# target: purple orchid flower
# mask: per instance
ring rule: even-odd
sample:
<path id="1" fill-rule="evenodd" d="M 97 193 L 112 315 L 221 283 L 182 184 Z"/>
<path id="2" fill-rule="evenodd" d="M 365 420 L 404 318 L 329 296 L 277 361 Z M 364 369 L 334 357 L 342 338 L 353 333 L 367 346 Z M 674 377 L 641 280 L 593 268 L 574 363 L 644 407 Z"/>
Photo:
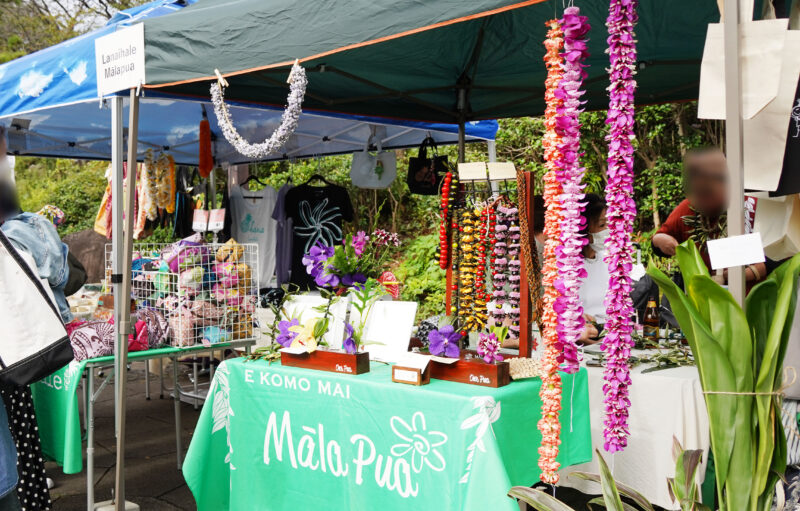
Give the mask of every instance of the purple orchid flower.
<path id="1" fill-rule="evenodd" d="M 331 272 L 331 270 L 335 270 L 334 266 L 328 265 L 325 270 L 320 269 L 314 277 L 315 282 L 317 286 L 322 287 L 328 287 L 332 288 L 338 286 L 340 282 L 339 277 Z"/>
<path id="2" fill-rule="evenodd" d="M 346 337 L 343 343 L 343 347 L 348 354 L 355 354 L 357 351 L 357 346 L 353 337 L 354 332 L 354 328 L 349 322 L 345 322 Z"/>
<path id="3" fill-rule="evenodd" d="M 277 343 L 285 347 L 289 347 L 297 335 L 297 332 L 290 331 L 290 328 L 294 326 L 299 326 L 299 319 L 293 319 L 289 321 L 285 320 L 280 321 L 278 325 L 279 331 L 279 335 L 274 339 Z"/>
<path id="4" fill-rule="evenodd" d="M 335 250 L 333 247 L 329 247 L 318 241 L 302 258 L 302 262 L 310 276 L 314 268 L 321 265 L 334 255 Z"/>
<path id="5" fill-rule="evenodd" d="M 341 280 L 341 284 L 349 288 L 353 288 L 359 291 L 363 290 L 367 279 L 365 275 L 361 273 L 353 273 L 344 275 Z"/>
<path id="6" fill-rule="evenodd" d="M 430 353 L 437 356 L 443 355 L 450 358 L 455 358 L 459 357 L 460 351 L 458 344 L 461 338 L 461 334 L 455 330 L 452 325 L 445 325 L 439 329 L 430 332 L 428 336 Z"/>
<path id="7" fill-rule="evenodd" d="M 360 257 L 363 253 L 366 245 L 369 239 L 364 231 L 358 231 L 352 239 L 351 244 L 354 249 L 356 256 Z"/>

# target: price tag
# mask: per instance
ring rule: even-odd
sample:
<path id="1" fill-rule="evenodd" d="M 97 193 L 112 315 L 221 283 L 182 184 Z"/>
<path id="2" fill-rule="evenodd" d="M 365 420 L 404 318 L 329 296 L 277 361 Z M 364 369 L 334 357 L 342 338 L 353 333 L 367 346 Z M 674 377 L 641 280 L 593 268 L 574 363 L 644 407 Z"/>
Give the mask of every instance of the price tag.
<path id="1" fill-rule="evenodd" d="M 193 220 L 192 227 L 193 231 L 198 232 L 205 232 L 208 230 L 209 216 L 209 211 L 201 209 L 195 209 L 193 215 Z"/>
<path id="2" fill-rule="evenodd" d="M 214 209 L 210 211 L 208 223 L 208 230 L 216 233 L 222 231 L 224 227 L 225 217 L 226 211 L 223 207 L 223 209 Z"/>

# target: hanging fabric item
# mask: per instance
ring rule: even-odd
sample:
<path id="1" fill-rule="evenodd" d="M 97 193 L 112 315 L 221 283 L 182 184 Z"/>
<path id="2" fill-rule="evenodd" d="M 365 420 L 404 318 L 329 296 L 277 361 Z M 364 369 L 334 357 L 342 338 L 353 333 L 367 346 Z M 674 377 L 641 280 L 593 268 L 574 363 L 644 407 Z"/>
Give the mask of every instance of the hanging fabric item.
<path id="1" fill-rule="evenodd" d="M 112 217 L 111 207 L 112 195 L 111 177 L 112 169 L 110 164 L 105 174 L 108 181 L 94 224 L 94 231 L 103 236 L 110 239 L 111 235 Z"/>
<path id="2" fill-rule="evenodd" d="M 145 156 L 144 162 L 140 169 L 137 187 L 139 189 L 140 209 L 144 210 L 147 220 L 156 221 L 158 213 L 155 202 L 155 198 L 157 194 L 157 185 L 154 177 L 155 169 L 155 163 L 153 159 L 153 153 L 151 149 L 148 149 Z"/>
<path id="3" fill-rule="evenodd" d="M 222 78 L 216 83 L 212 84 L 210 90 L 218 125 L 226 140 L 241 154 L 250 158 L 259 159 L 274 153 L 284 146 L 297 127 L 307 84 L 306 72 L 296 60 L 289 75 L 290 92 L 287 99 L 287 107 L 282 115 L 280 124 L 270 137 L 261 143 L 251 144 L 241 136 L 233 125 L 233 121 L 229 111 L 224 102 L 224 88 L 227 84 Z"/>
<path id="4" fill-rule="evenodd" d="M 581 280 L 586 277 L 582 251 L 587 240 L 581 235 L 584 189 L 583 179 L 585 171 L 580 162 L 580 129 L 581 97 L 584 93 L 581 87 L 586 74 L 583 69 L 588 55 L 585 37 L 589 29 L 588 18 L 580 15 L 580 8 L 572 6 L 565 9 L 561 24 L 564 35 L 563 74 L 555 93 L 563 103 L 558 109 L 556 130 L 560 137 L 557 175 L 561 184 L 561 208 L 560 243 L 556 250 L 557 263 L 559 272 L 555 285 L 560 292 L 555 305 L 558 315 L 559 338 L 563 346 L 564 363 L 563 370 L 568 373 L 576 373 L 579 368 L 577 344 L 585 324 L 580 297 Z"/>
<path id="5" fill-rule="evenodd" d="M 168 192 L 168 197 L 165 205 L 165 209 L 168 214 L 173 214 L 175 210 L 177 189 L 176 182 L 176 166 L 175 161 L 172 155 L 167 155 L 167 170 Z"/>
<path id="6" fill-rule="evenodd" d="M 631 338 L 633 307 L 630 295 L 632 286 L 630 271 L 633 265 L 631 238 L 636 212 L 633 185 L 634 129 L 634 101 L 636 62 L 634 26 L 638 18 L 636 11 L 637 0 L 611 0 L 607 22 L 610 66 L 609 106 L 606 123 L 609 127 L 608 141 L 608 182 L 606 188 L 606 197 L 609 237 L 607 241 L 605 261 L 608 265 L 609 285 L 606 297 L 606 334 L 601 346 L 606 355 L 603 386 L 605 411 L 604 426 L 605 450 L 612 453 L 623 450 L 627 446 L 629 401 L 628 387 L 631 383 L 628 361 L 633 343 Z"/>
<path id="7" fill-rule="evenodd" d="M 210 125 L 205 107 L 202 108 L 202 119 L 199 125 L 199 137 L 198 172 L 203 179 L 208 178 L 214 165 L 212 150 L 212 142 Z"/>
<path id="8" fill-rule="evenodd" d="M 561 217 L 562 213 L 559 200 L 561 187 L 556 173 L 560 159 L 560 136 L 556 130 L 557 114 L 562 102 L 555 92 L 562 77 L 562 58 L 560 52 L 563 47 L 563 34 L 558 20 L 551 20 L 546 23 L 549 28 L 545 45 L 547 51 L 544 59 L 548 72 L 545 84 L 545 121 L 546 131 L 542 141 L 547 170 L 544 179 L 544 199 L 546 207 L 544 231 L 546 236 L 542 284 L 544 289 L 542 318 L 544 353 L 541 361 L 542 377 L 540 396 L 542 407 L 538 428 L 542 435 L 538 465 L 541 470 L 540 479 L 548 484 L 555 484 L 559 481 L 558 471 L 560 464 L 556 461 L 560 442 L 561 379 L 557 369 L 563 359 L 561 343 L 558 334 L 557 314 L 554 306 L 559 294 L 555 286 L 557 276 L 556 249 L 559 245 Z"/>

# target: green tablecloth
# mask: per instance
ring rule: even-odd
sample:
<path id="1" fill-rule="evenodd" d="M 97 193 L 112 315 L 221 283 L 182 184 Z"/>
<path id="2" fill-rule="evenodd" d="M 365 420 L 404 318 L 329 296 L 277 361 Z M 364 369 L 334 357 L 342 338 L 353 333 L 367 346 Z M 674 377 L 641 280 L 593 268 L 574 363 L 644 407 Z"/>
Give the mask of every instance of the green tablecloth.
<path id="1" fill-rule="evenodd" d="M 57 462 L 66 474 L 81 473 L 83 460 L 82 441 L 77 390 L 84 370 L 88 363 L 113 364 L 114 356 L 105 356 L 81 361 L 73 361 L 60 370 L 42 380 L 31 385 L 34 404 L 43 451 L 46 457 Z M 206 351 L 211 349 L 201 345 L 186 348 L 170 347 L 128 353 L 129 361 L 166 357 L 198 351 Z M 227 343 L 214 345 L 214 349 L 223 349 L 231 344 Z"/>
<path id="2" fill-rule="evenodd" d="M 182 469 L 200 511 L 249 510 L 355 509 L 396 510 L 518 510 L 517 505 L 505 494 L 513 485 L 531 485 L 539 479 L 538 459 L 540 403 L 538 395 L 541 381 L 536 378 L 493 389 L 436 380 L 421 388 L 391 382 L 390 367 L 373 363 L 370 373 L 357 376 L 315 371 L 239 359 L 225 362 L 218 368 Z M 559 459 L 563 466 L 586 462 L 592 458 L 586 370 L 563 376 L 562 443 Z"/>

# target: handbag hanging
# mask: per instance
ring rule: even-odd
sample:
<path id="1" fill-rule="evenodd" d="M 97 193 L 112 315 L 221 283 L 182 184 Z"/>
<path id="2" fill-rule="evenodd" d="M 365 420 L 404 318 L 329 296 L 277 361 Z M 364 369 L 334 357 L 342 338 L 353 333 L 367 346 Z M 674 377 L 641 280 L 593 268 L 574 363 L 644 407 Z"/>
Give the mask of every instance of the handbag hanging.
<path id="1" fill-rule="evenodd" d="M 437 195 L 443 178 L 447 171 L 448 165 L 448 161 L 446 156 L 439 156 L 437 152 L 437 147 L 433 138 L 429 136 L 425 138 L 419 148 L 418 157 L 410 157 L 407 179 L 409 189 L 412 194 L 425 195 Z M 432 153 L 432 157 L 428 157 L 428 148 L 430 148 Z"/>
<path id="2" fill-rule="evenodd" d="M 67 332 L 56 306 L 50 286 L 38 277 L 33 259 L 29 254 L 16 250 L 6 236 L 0 231 L 0 318 L 0 323 L 6 327 L 0 338 L 0 378 L 3 382 L 19 386 L 28 385 L 43 378 L 64 366 L 74 358 Z"/>

